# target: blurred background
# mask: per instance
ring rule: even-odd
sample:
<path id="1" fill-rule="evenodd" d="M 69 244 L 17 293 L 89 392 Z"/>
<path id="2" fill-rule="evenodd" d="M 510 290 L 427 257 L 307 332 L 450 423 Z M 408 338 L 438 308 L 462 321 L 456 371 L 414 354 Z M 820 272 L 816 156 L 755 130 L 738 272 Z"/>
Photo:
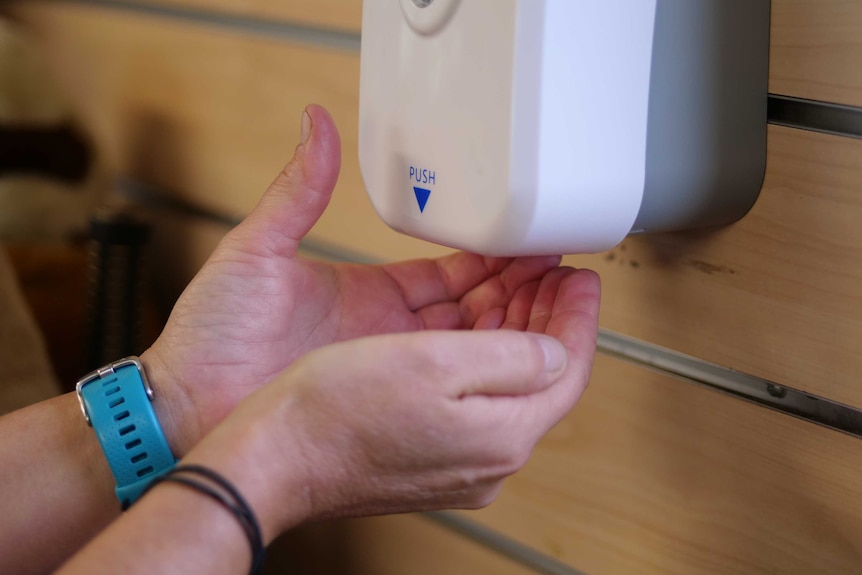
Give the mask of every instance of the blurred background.
<path id="1" fill-rule="evenodd" d="M 804 413 L 801 419 L 720 393 L 708 370 L 715 366 L 726 384 L 774 390 L 779 401 L 784 389 L 840 403 L 852 414 L 862 406 L 862 11 L 855 0 L 773 0 L 769 166 L 763 194 L 749 217 L 728 228 L 630 239 L 609 253 L 568 258 L 567 263 L 597 269 L 603 277 L 602 340 L 590 390 L 576 410 L 541 443 L 525 471 L 510 480 L 498 502 L 481 512 L 399 516 L 313 525 L 287 535 L 272 547 L 269 573 L 603 574 L 861 573 L 862 558 L 862 444 L 857 436 L 828 429 Z M 126 0 L 5 1 L 0 12 L 0 413 L 70 390 L 80 375 L 124 355 L 140 353 L 156 338 L 178 295 L 226 232 L 245 216 L 298 144 L 302 109 L 313 101 L 329 108 L 343 133 L 344 169 L 331 206 L 302 247 L 305 256 L 337 261 L 374 262 L 441 255 L 448 250 L 398 235 L 381 224 L 365 194 L 358 168 L 357 141 L 361 0 Z"/>

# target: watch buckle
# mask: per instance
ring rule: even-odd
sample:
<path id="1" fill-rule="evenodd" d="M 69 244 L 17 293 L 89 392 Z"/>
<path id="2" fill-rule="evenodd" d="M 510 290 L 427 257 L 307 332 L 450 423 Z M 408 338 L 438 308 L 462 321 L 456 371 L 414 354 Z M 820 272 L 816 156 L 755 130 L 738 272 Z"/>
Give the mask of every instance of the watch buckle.
<path id="1" fill-rule="evenodd" d="M 154 395 L 153 390 L 147 378 L 141 362 L 138 357 L 128 357 L 109 364 L 97 369 L 80 379 L 76 384 L 76 393 L 80 408 L 87 424 L 92 428 L 92 425 L 83 395 L 83 388 L 87 385 L 112 375 L 119 369 L 130 366 L 135 366 L 142 381 L 148 398 L 152 402 Z"/>

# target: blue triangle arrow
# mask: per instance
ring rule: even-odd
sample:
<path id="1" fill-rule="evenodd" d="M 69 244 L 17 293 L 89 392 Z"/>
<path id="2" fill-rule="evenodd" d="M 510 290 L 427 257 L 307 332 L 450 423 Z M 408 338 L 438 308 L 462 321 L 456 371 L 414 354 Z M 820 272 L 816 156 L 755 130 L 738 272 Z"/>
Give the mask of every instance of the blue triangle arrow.
<path id="1" fill-rule="evenodd" d="M 426 206 L 431 194 L 431 190 L 415 187 L 414 186 L 414 191 L 421 213 L 424 213 Z"/>

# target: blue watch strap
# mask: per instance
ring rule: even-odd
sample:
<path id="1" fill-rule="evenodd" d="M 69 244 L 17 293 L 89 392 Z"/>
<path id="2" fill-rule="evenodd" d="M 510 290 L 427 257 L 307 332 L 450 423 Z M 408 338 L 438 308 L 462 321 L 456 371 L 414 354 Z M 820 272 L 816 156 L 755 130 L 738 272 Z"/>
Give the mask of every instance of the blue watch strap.
<path id="1" fill-rule="evenodd" d="M 95 431 L 117 484 L 116 493 L 124 510 L 137 500 L 152 480 L 170 471 L 176 464 L 176 460 L 170 449 L 151 402 L 152 390 L 146 378 L 143 367 L 137 358 L 126 358 L 94 372 L 79 381 L 77 387 L 78 396 L 85 418 Z"/>

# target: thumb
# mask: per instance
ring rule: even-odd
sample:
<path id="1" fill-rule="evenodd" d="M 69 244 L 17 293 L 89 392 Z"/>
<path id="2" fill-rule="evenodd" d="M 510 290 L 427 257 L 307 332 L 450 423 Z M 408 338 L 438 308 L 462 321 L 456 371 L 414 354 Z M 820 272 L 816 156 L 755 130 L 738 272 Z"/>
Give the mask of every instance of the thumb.
<path id="1" fill-rule="evenodd" d="M 321 106 L 311 105 L 303 112 L 301 140 L 293 158 L 271 184 L 253 211 L 243 222 L 244 232 L 252 236 L 251 244 L 272 254 L 291 256 L 295 254 L 299 243 L 321 217 L 329 202 L 340 172 L 341 162 L 341 146 L 338 131 L 330 114 Z"/>
<path id="2" fill-rule="evenodd" d="M 497 331 L 465 332 L 424 332 L 391 336 L 385 347 L 389 360 L 379 363 L 387 366 L 387 370 L 404 371 L 399 375 L 408 380 L 415 379 L 417 374 L 421 374 L 436 386 L 443 386 L 450 396 L 461 398 L 472 395 L 501 396 L 532 395 L 549 387 L 564 373 L 567 362 L 567 353 L 562 344 L 553 338 L 543 335 L 501 330 Z"/>

